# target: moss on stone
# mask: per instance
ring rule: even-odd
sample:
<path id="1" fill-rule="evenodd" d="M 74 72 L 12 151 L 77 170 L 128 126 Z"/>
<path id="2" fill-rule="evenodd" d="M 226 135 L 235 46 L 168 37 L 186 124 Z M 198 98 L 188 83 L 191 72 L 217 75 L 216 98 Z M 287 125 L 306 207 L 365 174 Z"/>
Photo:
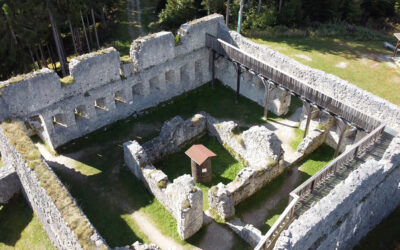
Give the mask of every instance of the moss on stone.
<path id="1" fill-rule="evenodd" d="M 74 83 L 75 81 L 73 77 L 71 76 L 66 76 L 60 79 L 61 85 L 62 86 L 66 86 Z"/>

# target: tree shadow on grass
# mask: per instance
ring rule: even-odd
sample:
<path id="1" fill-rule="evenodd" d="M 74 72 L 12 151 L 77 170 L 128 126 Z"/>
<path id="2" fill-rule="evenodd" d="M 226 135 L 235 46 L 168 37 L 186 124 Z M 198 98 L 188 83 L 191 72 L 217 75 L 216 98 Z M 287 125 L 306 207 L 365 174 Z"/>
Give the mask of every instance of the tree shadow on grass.
<path id="1" fill-rule="evenodd" d="M 302 51 L 307 52 L 317 51 L 324 54 L 336 55 L 341 56 L 347 59 L 351 60 L 358 59 L 363 57 L 367 54 L 374 54 L 391 53 L 383 47 L 383 41 L 358 41 L 347 38 L 280 38 L 276 38 L 266 39 L 254 37 L 254 39 L 259 39 L 267 41 L 283 43 L 294 49 Z M 371 60 L 380 61 L 377 59 L 373 59 Z"/>
<path id="2" fill-rule="evenodd" d="M 28 224 L 32 221 L 33 217 L 33 212 L 28 205 L 21 194 L 17 195 L 7 204 L 0 210 L 0 243 L 10 246 L 15 246 L 18 241 L 21 237 L 21 234 Z"/>

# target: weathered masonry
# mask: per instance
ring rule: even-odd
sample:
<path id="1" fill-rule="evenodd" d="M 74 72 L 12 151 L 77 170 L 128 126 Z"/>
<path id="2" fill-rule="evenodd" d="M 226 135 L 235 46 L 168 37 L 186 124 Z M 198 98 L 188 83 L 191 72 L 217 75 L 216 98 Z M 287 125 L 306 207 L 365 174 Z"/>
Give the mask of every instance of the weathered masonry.
<path id="1" fill-rule="evenodd" d="M 235 90 L 237 94 L 245 96 L 278 115 L 285 114 L 288 110 L 292 95 L 302 98 L 304 105 L 306 135 L 312 117 L 324 113 L 337 119 L 337 154 L 341 143 L 352 130 L 348 127 L 358 128 L 356 143 L 348 150 L 313 177 L 291 193 L 291 202 L 281 217 L 259 243 L 258 249 L 272 248 L 281 249 L 324 248 L 338 245 L 342 249 L 353 245 L 387 214 L 400 204 L 398 183 L 399 167 L 399 137 L 395 138 L 375 162 L 369 160 L 311 209 L 294 219 L 295 206 L 301 203 L 301 198 L 311 193 L 336 171 L 366 152 L 367 145 L 381 145 L 383 131 L 400 131 L 400 108 L 339 78 L 303 65 L 277 52 L 252 42 L 226 27 L 221 15 L 212 15 L 182 25 L 177 34 L 178 44 L 172 32 L 161 32 L 137 39 L 132 43 L 130 52 L 131 62 L 121 62 L 119 52 L 112 47 L 72 59 L 69 66 L 73 84 L 62 84 L 56 73 L 47 69 L 16 77 L 0 83 L 0 150 L 4 166 L 0 172 L 0 203 L 6 203 L 14 193 L 21 191 L 37 215 L 53 244 L 59 249 L 107 248 L 106 243 L 96 231 L 65 188 L 45 162 L 26 134 L 37 134 L 52 147 L 56 148 L 70 141 L 116 121 L 155 106 L 164 101 L 216 79 Z M 192 179 L 186 175 L 170 184 L 165 176 L 153 168 L 137 164 L 128 164 L 133 172 L 148 185 L 149 190 L 178 218 L 181 238 L 187 238 L 200 228 L 202 223 L 201 191 L 194 188 Z M 227 200 L 222 185 L 218 186 L 221 195 L 210 199 L 216 209 L 226 215 L 232 214 L 234 204 L 241 202 L 264 184 L 264 176 L 255 181 L 256 171 L 245 171 L 247 178 L 242 184 L 249 187 L 250 191 L 238 192 L 237 186 L 227 187 L 232 194 L 229 207 L 224 205 Z M 160 151 L 157 145 L 165 143 L 156 139 L 142 147 L 132 142 L 125 145 L 127 162 L 141 161 L 128 154 L 145 148 L 149 164 L 161 158 L 168 152 Z M 165 194 L 165 189 L 178 191 L 173 203 Z M 358 230 L 353 238 L 348 238 L 352 229 L 366 226 L 364 230 Z M 276 165 L 280 155 L 277 150 L 273 160 Z M 243 151 L 242 156 L 248 156 L 253 152 Z M 377 207 L 381 202 L 392 205 Z M 366 216 L 377 212 L 382 216 Z M 254 132 L 261 132 L 262 128 L 254 128 Z M 274 176 L 279 175 L 282 169 L 278 169 Z M 310 220 L 313 213 L 320 215 Z M 232 139 L 220 137 L 223 142 Z M 338 206 L 327 207 L 327 203 Z"/>

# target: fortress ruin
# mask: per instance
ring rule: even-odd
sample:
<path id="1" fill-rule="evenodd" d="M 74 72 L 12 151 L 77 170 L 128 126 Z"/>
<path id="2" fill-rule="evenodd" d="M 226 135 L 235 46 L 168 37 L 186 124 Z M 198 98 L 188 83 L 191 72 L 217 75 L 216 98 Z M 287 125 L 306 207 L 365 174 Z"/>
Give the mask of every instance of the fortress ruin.
<path id="1" fill-rule="evenodd" d="M 302 99 L 303 105 L 300 123 L 306 135 L 293 157 L 285 158 L 281 140 L 265 126 L 250 126 L 237 136 L 234 131 L 239 125 L 234 121 L 221 121 L 203 111 L 184 121 L 179 115 L 165 122 L 158 136 L 141 145 L 132 138 L 123 145 L 125 165 L 173 216 L 177 220 L 178 235 L 186 240 L 204 226 L 203 196 L 190 175 L 184 175 L 172 180 L 162 171 L 154 167 L 154 163 L 177 151 L 192 140 L 207 133 L 217 138 L 220 143 L 246 165 L 231 183 L 214 185 L 207 194 L 210 209 L 227 222 L 232 230 L 256 249 L 329 249 L 333 248 L 346 249 L 353 246 L 387 215 L 400 205 L 400 135 L 400 108 L 337 77 L 303 65 L 277 52 L 255 43 L 226 27 L 222 16 L 215 14 L 183 24 L 175 35 L 170 32 L 161 32 L 136 39 L 130 49 L 131 62 L 121 62 L 119 52 L 112 47 L 74 58 L 69 64 L 70 77 L 74 80 L 72 84 L 62 84 L 56 72 L 46 69 L 15 77 L 0 83 L 0 154 L 3 166 L 0 170 L 0 204 L 6 204 L 14 194 L 21 192 L 36 214 L 54 246 L 60 249 L 97 249 L 109 247 L 30 139 L 31 135 L 38 135 L 53 151 L 67 143 L 129 116 L 139 116 L 151 108 L 210 82 L 212 88 L 217 80 L 236 91 L 238 99 L 240 94 L 279 116 L 288 113 L 292 96 Z M 297 163 L 325 142 L 342 153 L 323 169 L 290 193 L 290 203 L 271 229 L 264 235 L 253 225 L 231 220 L 235 215 L 235 207 Z M 306 199 L 339 171 L 360 159 L 364 161 L 324 197 L 307 209 L 300 208 Z M 364 155 L 369 152 L 376 152 L 374 160 Z M 135 243 L 137 248 L 156 248 Z"/>

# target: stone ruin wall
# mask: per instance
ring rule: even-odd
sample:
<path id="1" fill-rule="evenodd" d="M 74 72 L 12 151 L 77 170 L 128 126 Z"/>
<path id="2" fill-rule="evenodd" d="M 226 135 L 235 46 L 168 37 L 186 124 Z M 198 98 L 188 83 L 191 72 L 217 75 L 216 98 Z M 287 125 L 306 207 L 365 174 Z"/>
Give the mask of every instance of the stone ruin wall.
<path id="1" fill-rule="evenodd" d="M 182 239 L 187 239 L 198 231 L 203 226 L 203 195 L 201 190 L 195 186 L 193 178 L 189 175 L 183 175 L 169 182 L 168 177 L 164 172 L 155 168 L 152 164 L 159 161 L 165 157 L 178 151 L 189 142 L 204 134 L 206 127 L 206 120 L 204 116 L 198 114 L 187 120 L 183 120 L 181 117 L 177 116 L 164 123 L 159 136 L 147 142 L 142 146 L 135 141 L 131 141 L 124 144 L 124 156 L 126 165 L 137 178 L 142 181 L 147 188 L 156 198 L 173 216 L 176 220 L 178 233 Z"/>
<path id="2" fill-rule="evenodd" d="M 132 45 L 131 52 L 132 63 L 121 63 L 118 50 L 110 48 L 80 56 L 71 60 L 69 67 L 74 83 L 66 85 L 61 85 L 59 77 L 51 70 L 45 69 L 22 76 L 20 80 L 15 78 L 0 83 L 0 120 L 11 117 L 18 117 L 39 123 L 39 134 L 50 145 L 55 148 L 73 139 L 77 138 L 115 121 L 125 118 L 131 114 L 156 105 L 173 97 L 195 88 L 211 80 L 209 65 L 210 59 L 210 52 L 205 47 L 205 32 L 217 35 L 219 24 L 224 21 L 221 15 L 212 15 L 181 26 L 180 33 L 180 44 L 175 45 L 175 36 L 170 32 L 162 32 L 135 40 Z"/>
<path id="3" fill-rule="evenodd" d="M 11 79 L 0 83 L 0 120 L 12 117 L 18 117 L 29 122 L 34 129 L 51 147 L 56 148 L 68 142 L 73 139 L 81 137 L 95 130 L 148 108 L 153 107 L 160 103 L 211 81 L 211 53 L 205 46 L 205 33 L 217 36 L 219 31 L 225 26 L 222 16 L 214 14 L 182 25 L 178 32 L 179 43 L 175 44 L 175 36 L 170 32 L 161 32 L 137 39 L 132 43 L 130 54 L 132 63 L 120 62 L 119 52 L 113 48 L 109 48 L 80 56 L 71 60 L 69 65 L 70 75 L 75 81 L 71 84 L 61 84 L 60 79 L 55 72 L 45 69 Z M 244 71 L 242 78 L 241 94 L 263 106 L 265 102 L 265 94 L 264 87 L 261 82 Z M 287 113 L 290 102 L 290 96 L 279 90 L 274 90 L 271 96 L 270 110 L 279 115 Z M 232 70 L 232 66 L 216 61 L 216 77 L 232 89 L 236 88 L 236 75 Z"/>
<path id="4" fill-rule="evenodd" d="M 288 229 L 284 231 L 278 239 L 274 249 L 350 249 L 356 245 L 363 237 L 395 209 L 400 205 L 400 136 L 396 136 L 392 141 L 381 160 L 369 160 L 354 171 L 342 182 L 335 187 L 330 193 L 319 201 L 290 225 Z"/>
<path id="5" fill-rule="evenodd" d="M 20 186 L 25 197 L 28 203 L 34 211 L 38 218 L 44 230 L 49 237 L 53 245 L 59 249 L 82 249 L 74 232 L 66 222 L 52 199 L 47 192 L 42 186 L 35 173 L 28 165 L 17 150 L 13 146 L 1 128 L 0 129 L 0 151 L 3 159 L 7 165 L 6 167 L 12 169 L 17 176 L 17 180 L 13 179 L 13 181 L 17 181 L 17 183 L 14 182 L 11 184 Z M 97 232 L 85 215 L 75 203 L 75 205 L 80 212 L 80 218 L 77 215 L 77 219 L 85 219 L 94 233 L 88 241 L 92 241 L 95 246 L 99 249 L 104 249 L 108 247 L 105 242 Z M 44 162 L 48 168 L 49 173 L 55 175 L 55 174 L 48 165 Z M 62 187 L 64 192 L 68 192 L 60 181 L 58 180 Z M 9 186 L 10 190 L 12 190 L 13 186 Z M 69 193 L 67 194 L 73 199 Z"/>
<path id="6" fill-rule="evenodd" d="M 206 114 L 207 118 L 207 128 L 210 134 L 217 138 L 219 142 L 239 160 L 246 164 L 246 168 L 241 170 L 233 181 L 225 185 L 221 183 L 211 188 L 208 194 L 210 208 L 214 210 L 221 218 L 226 219 L 233 217 L 235 213 L 235 206 L 249 197 L 276 178 L 287 168 L 283 163 L 283 154 L 282 143 L 273 132 L 262 126 L 254 126 L 240 134 L 235 134 L 233 131 L 239 126 L 232 121 L 226 122 L 221 122 L 211 116 Z"/>

